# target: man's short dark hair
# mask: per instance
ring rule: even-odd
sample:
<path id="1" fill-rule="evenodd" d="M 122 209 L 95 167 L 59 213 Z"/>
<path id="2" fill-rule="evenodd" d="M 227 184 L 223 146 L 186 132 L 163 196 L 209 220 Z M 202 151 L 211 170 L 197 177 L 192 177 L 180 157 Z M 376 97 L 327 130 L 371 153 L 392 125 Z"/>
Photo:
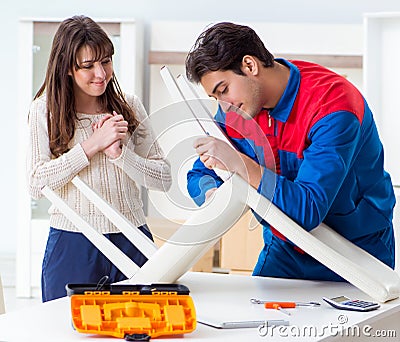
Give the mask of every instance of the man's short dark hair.
<path id="1" fill-rule="evenodd" d="M 264 44 L 254 30 L 247 26 L 239 25 L 227 22 L 222 22 L 214 25 L 206 30 L 199 36 L 186 59 L 186 74 L 189 80 L 196 83 L 200 82 L 202 77 L 208 72 L 221 70 L 224 71 L 231 70 L 237 74 L 243 75 L 241 68 L 242 60 L 245 55 L 250 55 L 255 57 L 261 61 L 264 67 L 272 67 L 274 60 L 274 56 L 265 48 Z"/>

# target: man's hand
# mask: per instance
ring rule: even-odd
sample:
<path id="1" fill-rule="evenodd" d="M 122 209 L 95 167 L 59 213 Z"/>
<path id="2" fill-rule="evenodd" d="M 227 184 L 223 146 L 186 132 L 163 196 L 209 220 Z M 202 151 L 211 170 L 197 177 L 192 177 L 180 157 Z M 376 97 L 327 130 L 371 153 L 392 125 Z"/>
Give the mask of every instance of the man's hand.
<path id="1" fill-rule="evenodd" d="M 255 188 L 258 188 L 262 175 L 262 169 L 260 165 L 244 154 L 234 149 L 225 142 L 214 137 L 209 136 L 197 138 L 194 142 L 194 147 L 199 155 L 201 160 L 206 167 L 210 169 L 217 168 L 219 169 L 237 173 L 251 185 Z"/>
<path id="2" fill-rule="evenodd" d="M 196 139 L 194 143 L 194 147 L 199 155 L 201 160 L 206 167 L 210 169 L 217 168 L 223 170 L 229 171 L 236 172 L 242 163 L 243 164 L 240 153 L 235 150 L 225 142 L 216 138 L 208 136 L 209 137 L 203 137 Z"/>
<path id="3" fill-rule="evenodd" d="M 208 190 L 207 190 L 205 194 L 205 201 L 207 202 L 213 195 L 217 189 L 218 188 L 212 188 Z"/>

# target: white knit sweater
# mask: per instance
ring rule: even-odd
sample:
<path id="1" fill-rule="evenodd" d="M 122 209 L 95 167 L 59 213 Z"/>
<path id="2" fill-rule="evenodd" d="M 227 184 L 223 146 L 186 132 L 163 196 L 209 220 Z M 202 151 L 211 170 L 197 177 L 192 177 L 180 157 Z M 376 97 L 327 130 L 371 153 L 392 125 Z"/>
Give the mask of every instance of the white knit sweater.
<path id="1" fill-rule="evenodd" d="M 152 132 L 147 114 L 140 100 L 135 96 L 126 95 L 127 101 L 134 111 L 140 123 L 141 130 L 139 135 L 135 133 L 123 142 L 122 153 L 118 158 L 111 160 L 104 153 L 99 152 L 89 161 L 80 143 L 85 140 L 93 133 L 92 123 L 97 121 L 106 114 L 79 114 L 74 136 L 70 143 L 70 150 L 58 158 L 54 158 L 50 151 L 47 125 L 46 104 L 45 96 L 35 100 L 31 105 L 29 117 L 30 144 L 27 163 L 29 191 L 33 199 L 42 197 L 41 190 L 46 185 L 57 192 L 60 197 L 84 219 L 101 233 L 113 233 L 119 231 L 99 210 L 82 195 L 70 181 L 76 174 L 102 197 L 136 226 L 145 225 L 145 218 L 140 197 L 139 185 L 147 188 L 167 191 L 171 185 L 170 167 Z M 50 218 L 50 226 L 58 229 L 70 231 L 79 231 L 63 214 L 52 205 L 49 210 Z"/>

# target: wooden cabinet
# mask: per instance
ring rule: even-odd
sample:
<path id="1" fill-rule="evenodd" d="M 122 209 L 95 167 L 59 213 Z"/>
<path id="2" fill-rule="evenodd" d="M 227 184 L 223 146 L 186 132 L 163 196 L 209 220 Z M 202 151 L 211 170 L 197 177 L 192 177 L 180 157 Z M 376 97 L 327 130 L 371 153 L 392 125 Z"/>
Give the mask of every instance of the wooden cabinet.
<path id="1" fill-rule="evenodd" d="M 251 274 L 256 263 L 260 252 L 264 245 L 262 235 L 262 227 L 254 217 L 254 215 L 249 211 L 222 237 L 220 247 L 220 265 L 222 269 L 226 269 L 233 273 Z"/>

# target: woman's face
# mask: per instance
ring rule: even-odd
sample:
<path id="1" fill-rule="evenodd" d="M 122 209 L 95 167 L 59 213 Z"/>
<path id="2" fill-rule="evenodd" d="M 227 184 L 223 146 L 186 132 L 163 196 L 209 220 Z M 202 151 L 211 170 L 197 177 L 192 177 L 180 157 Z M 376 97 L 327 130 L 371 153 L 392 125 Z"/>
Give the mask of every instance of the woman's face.
<path id="1" fill-rule="evenodd" d="M 102 95 L 105 91 L 108 83 L 112 77 L 113 73 L 113 65 L 111 57 L 104 57 L 98 61 L 94 61 L 93 53 L 89 47 L 84 46 L 77 51 L 77 64 L 79 65 L 79 69 L 73 68 L 71 75 L 73 80 L 75 96 L 81 98 L 87 96 L 96 97 Z"/>

